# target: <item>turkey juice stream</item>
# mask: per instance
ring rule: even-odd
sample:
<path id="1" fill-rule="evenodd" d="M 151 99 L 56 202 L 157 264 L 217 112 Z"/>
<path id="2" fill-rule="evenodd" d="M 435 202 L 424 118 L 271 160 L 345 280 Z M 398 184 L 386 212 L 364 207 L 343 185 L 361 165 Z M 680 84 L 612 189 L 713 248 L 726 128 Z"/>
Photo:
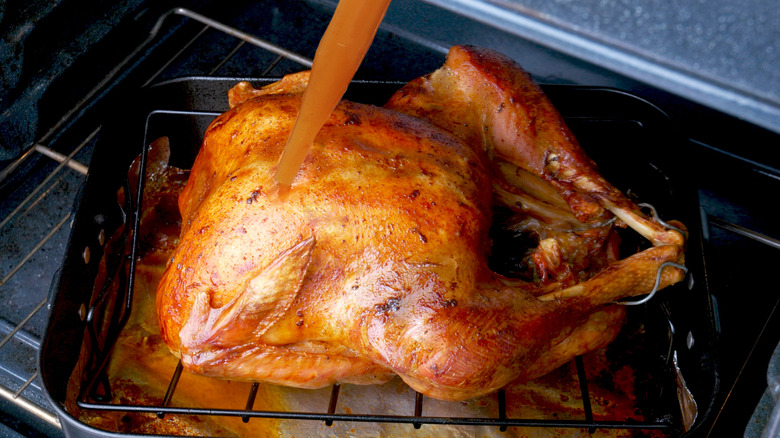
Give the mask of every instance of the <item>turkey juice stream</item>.
<path id="1" fill-rule="evenodd" d="M 313 62 L 309 82 L 303 94 L 301 107 L 291 134 L 282 153 L 274 179 L 277 185 L 279 199 L 284 200 L 317 134 L 343 95 L 372 42 L 391 0 L 340 0 L 332 18 L 317 48 Z"/>

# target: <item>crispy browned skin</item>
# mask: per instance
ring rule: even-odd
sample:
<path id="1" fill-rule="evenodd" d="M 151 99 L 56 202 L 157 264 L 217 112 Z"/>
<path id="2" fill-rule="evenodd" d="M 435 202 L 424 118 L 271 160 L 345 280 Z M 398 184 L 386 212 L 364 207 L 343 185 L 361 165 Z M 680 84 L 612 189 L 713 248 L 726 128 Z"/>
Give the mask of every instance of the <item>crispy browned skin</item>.
<path id="1" fill-rule="evenodd" d="M 584 152 L 558 112 L 543 92 L 526 72 L 512 60 L 494 51 L 469 46 L 455 46 L 450 51 L 445 65 L 437 71 L 409 83 L 391 98 L 386 107 L 423 118 L 457 135 L 476 147 L 481 146 L 499 161 L 507 161 L 552 184 L 568 203 L 573 214 L 583 221 L 592 222 L 604 217 L 605 208 L 656 244 L 683 245 L 683 237 L 678 233 L 664 228 L 643 216 L 635 205 L 599 174 L 594 163 Z"/>
<path id="2" fill-rule="evenodd" d="M 304 73 L 259 91 L 242 85 L 231 92 L 232 109 L 217 118 L 210 127 L 179 203 L 183 218 L 182 239 L 158 287 L 158 315 L 165 342 L 192 372 L 240 380 L 260 380 L 301 387 L 318 387 L 336 382 L 379 383 L 397 374 L 417 390 L 436 398 L 458 400 L 489 393 L 516 379 L 528 379 L 544 374 L 577 354 L 603 346 L 615 337 L 623 316 L 623 310 L 604 306 L 622 297 L 648 293 L 661 262 L 682 258 L 682 246 L 657 244 L 653 248 L 620 261 L 611 260 L 606 250 L 597 253 L 607 267 L 597 274 L 570 277 L 567 282 L 526 283 L 501 277 L 487 267 L 493 190 L 498 181 L 510 199 L 522 192 L 509 176 L 495 175 L 490 157 L 498 147 L 473 142 L 472 131 L 488 131 L 491 125 L 471 125 L 471 130 L 449 132 L 420 119 L 442 111 L 410 116 L 420 105 L 395 101 L 393 110 L 346 102 L 340 103 L 318 137 L 285 202 L 275 195 L 272 175 L 295 119 Z M 549 156 L 540 158 L 545 148 L 502 145 L 506 162 L 519 168 L 527 165 L 534 177 L 559 190 L 555 200 L 540 200 L 538 216 L 552 218 L 545 228 L 563 227 L 563 234 L 553 233 L 540 257 L 559 256 L 564 234 L 591 233 L 594 249 L 609 245 L 609 225 L 602 221 L 612 205 L 574 182 L 548 181 Z M 555 146 L 568 167 L 580 169 L 587 180 L 606 184 L 575 143 Z M 661 287 L 680 280 L 682 272 L 671 267 L 663 271 Z M 449 84 L 443 95 L 463 96 L 465 84 Z M 456 48 L 441 71 L 463 64 Z M 534 130 L 536 137 L 555 137 L 561 128 Z M 530 101 L 529 108 L 543 107 L 542 117 L 553 117 L 544 101 Z M 493 65 L 500 56 L 483 53 L 478 65 Z M 514 125 L 527 124 L 528 114 L 516 111 Z M 482 72 L 485 86 L 506 84 Z M 407 100 L 426 90 L 410 88 L 400 94 Z M 633 204 L 620 198 L 621 208 L 633 209 Z M 446 105 L 470 105 L 456 98 Z M 551 192 L 543 184 L 535 194 Z M 516 74 L 519 67 L 502 65 Z M 592 220 L 581 224 L 574 216 Z M 459 117 L 474 109 L 447 116 Z"/>

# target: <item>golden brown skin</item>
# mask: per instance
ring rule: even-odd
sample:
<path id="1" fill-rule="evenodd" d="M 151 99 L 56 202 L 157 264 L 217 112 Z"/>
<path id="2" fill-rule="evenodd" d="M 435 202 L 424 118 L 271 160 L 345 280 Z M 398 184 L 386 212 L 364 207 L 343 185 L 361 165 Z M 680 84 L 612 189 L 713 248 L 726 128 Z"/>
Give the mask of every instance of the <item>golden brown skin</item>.
<path id="1" fill-rule="evenodd" d="M 412 81 L 393 96 L 385 107 L 422 118 L 457 135 L 476 147 L 482 146 L 497 162 L 508 162 L 550 183 L 569 205 L 573 214 L 583 222 L 593 222 L 605 217 L 604 209 L 608 210 L 655 244 L 683 245 L 683 236 L 644 217 L 636 206 L 598 173 L 595 165 L 580 146 L 560 115 L 543 92 L 523 69 L 509 58 L 490 50 L 466 46 L 456 46 L 451 48 L 445 65 L 435 72 Z"/>
<path id="2" fill-rule="evenodd" d="M 604 222 L 612 205 L 572 181 L 549 180 L 560 196 L 548 203 L 539 201 L 539 209 L 556 208 L 539 216 L 560 218 L 566 233 L 591 235 L 603 272 L 570 276 L 567 281 L 523 282 L 496 275 L 487 266 L 494 186 L 500 181 L 507 199 L 522 193 L 508 178 L 499 176 L 490 158 L 498 149 L 517 168 L 531 162 L 528 172 L 545 181 L 550 158 L 538 157 L 541 147 L 475 145 L 473 133 L 491 129 L 488 125 L 471 125 L 471 130 L 441 129 L 411 114 L 421 105 L 394 103 L 394 110 L 341 101 L 318 136 L 285 202 L 278 199 L 272 177 L 295 118 L 306 74 L 300 74 L 260 91 L 242 85 L 230 92 L 232 109 L 218 117 L 210 126 L 179 202 L 183 220 L 182 237 L 157 290 L 158 317 L 165 341 L 189 371 L 237 380 L 260 380 L 312 389 L 337 382 L 380 383 L 398 374 L 413 388 L 435 398 L 461 400 L 492 392 L 517 379 L 530 379 L 548 372 L 578 354 L 603 346 L 614 338 L 623 317 L 622 309 L 605 305 L 620 298 L 650 292 L 660 263 L 682 258 L 682 245 L 660 245 L 617 262 L 609 256 L 609 225 Z M 613 189 L 597 174 L 575 143 L 555 146 L 565 162 L 612 193 Z M 539 257 L 553 257 L 568 245 L 555 233 Z M 683 272 L 670 267 L 663 270 L 661 287 L 680 280 Z M 560 128 L 535 130 L 534 145 L 561 132 Z M 455 82 L 442 94 L 462 97 L 464 85 Z M 532 99 L 523 105 L 549 110 L 544 102 Z M 581 264 L 559 259 L 578 275 Z M 600 217 L 579 227 L 573 217 L 588 218 Z M 516 113 L 515 126 L 527 123 L 527 115 Z M 446 106 L 469 105 L 456 98 Z M 634 206 L 619 196 L 620 208 Z M 409 89 L 401 92 L 406 100 L 415 97 Z M 483 74 L 487 87 L 495 80 Z M 460 117 L 475 108 L 448 116 Z M 536 193 L 548 193 L 544 185 Z"/>

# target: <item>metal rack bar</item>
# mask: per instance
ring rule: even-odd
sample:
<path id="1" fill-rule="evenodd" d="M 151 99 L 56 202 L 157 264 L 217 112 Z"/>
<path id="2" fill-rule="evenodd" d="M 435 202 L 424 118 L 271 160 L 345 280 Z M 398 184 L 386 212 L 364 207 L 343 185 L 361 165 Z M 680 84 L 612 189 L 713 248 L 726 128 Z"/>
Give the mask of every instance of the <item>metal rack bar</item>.
<path id="1" fill-rule="evenodd" d="M 423 394 L 415 391 L 415 397 L 414 418 L 422 418 L 422 412 Z M 414 422 L 413 424 L 415 429 L 420 429 L 423 423 L 419 422 Z"/>
<path id="2" fill-rule="evenodd" d="M 0 348 L 4 345 L 11 339 L 15 337 L 18 332 L 22 329 L 37 312 L 45 306 L 48 301 L 47 299 L 44 299 L 21 321 L 7 334 L 5 338 L 0 341 Z"/>
<path id="3" fill-rule="evenodd" d="M 251 385 L 250 390 L 245 407 L 245 410 L 249 411 L 253 408 L 257 393 L 260 385 L 256 382 Z M 242 420 L 245 424 L 249 421 L 250 417 L 248 416 L 242 416 Z"/>
<path id="4" fill-rule="evenodd" d="M 332 386 L 332 389 L 327 412 L 330 415 L 334 415 L 340 390 L 340 384 L 336 384 Z M 325 424 L 328 426 L 332 426 L 332 420 L 326 420 Z"/>
<path id="5" fill-rule="evenodd" d="M 71 215 L 68 214 L 60 220 L 58 224 L 57 224 L 37 243 L 33 249 L 28 252 L 18 264 L 14 266 L 8 274 L 0 280 L 0 286 L 8 282 L 22 267 L 29 260 L 45 245 L 64 224 L 70 219 Z M 30 315 L 22 321 L 19 325 L 24 325 L 32 315 Z M 48 301 L 45 299 L 40 307 L 36 308 L 35 313 Z M 5 343 L 5 339 L 0 345 L 1 346 Z"/>
<path id="6" fill-rule="evenodd" d="M 60 429 L 61 425 L 57 416 L 22 397 L 4 386 L 0 384 L 0 397 L 8 401 L 30 413 L 56 428 Z"/>
<path id="7" fill-rule="evenodd" d="M 84 175 L 86 175 L 88 171 L 88 167 L 85 165 L 67 156 L 61 154 L 43 145 L 37 144 L 34 147 L 36 151 L 42 154 L 59 162 L 64 162 L 67 166 L 76 171 Z"/>
<path id="8" fill-rule="evenodd" d="M 167 408 L 171 401 L 174 393 L 179 381 L 183 368 L 181 361 L 179 361 L 170 382 L 164 398 L 162 404 L 163 409 Z M 158 418 L 162 419 L 165 415 L 165 410 L 161 410 L 157 412 Z"/>
<path id="9" fill-rule="evenodd" d="M 576 368 L 578 373 L 578 379 L 582 396 L 584 413 L 586 422 L 593 423 L 593 415 L 589 392 L 587 382 L 584 363 L 581 356 L 576 356 L 575 359 Z M 595 428 L 588 428 L 589 433 L 595 433 Z"/>
<path id="10" fill-rule="evenodd" d="M 777 249 L 780 249 L 780 240 L 759 232 L 747 228 L 727 221 L 714 216 L 708 216 L 707 220 L 709 224 L 716 226 L 754 240 L 758 242 Z"/>
<path id="11" fill-rule="evenodd" d="M 507 420 L 506 411 L 506 394 L 504 389 L 500 389 L 497 394 L 498 404 L 498 419 L 502 421 Z M 507 428 L 506 425 L 500 426 L 500 431 L 504 432 Z"/>
<path id="12" fill-rule="evenodd" d="M 79 407 L 99 411 L 108 411 L 142 413 L 150 413 L 166 415 L 193 415 L 245 417 L 275 419 L 302 420 L 332 422 L 338 421 L 351 422 L 364 422 L 439 425 L 515 427 L 566 428 L 648 430 L 668 430 L 672 428 L 672 424 L 665 420 L 659 420 L 643 422 L 568 420 L 525 419 L 502 419 L 494 418 L 417 416 L 362 414 L 335 414 L 307 412 L 277 411 L 252 411 L 231 409 L 209 408 L 194 408 L 149 406 L 126 404 L 106 404 L 94 403 L 79 401 Z"/>
<path id="13" fill-rule="evenodd" d="M 259 38 L 247 33 L 226 25 L 210 18 L 185 8 L 176 8 L 171 12 L 179 15 L 186 16 L 239 39 L 268 51 L 296 62 L 308 68 L 312 67 L 312 60 L 282 47 Z"/>
<path id="14" fill-rule="evenodd" d="M 241 48 L 247 43 L 242 40 L 218 63 L 209 71 L 208 75 L 213 75 L 231 59 L 234 55 L 238 53 Z M 276 58 L 280 59 L 281 57 Z"/>

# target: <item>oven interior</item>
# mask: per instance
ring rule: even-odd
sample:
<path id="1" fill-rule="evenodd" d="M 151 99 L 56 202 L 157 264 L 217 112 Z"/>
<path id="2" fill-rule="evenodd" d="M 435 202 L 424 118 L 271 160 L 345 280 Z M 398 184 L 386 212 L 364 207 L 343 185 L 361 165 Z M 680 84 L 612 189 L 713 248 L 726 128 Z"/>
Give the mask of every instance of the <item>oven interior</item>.
<path id="1" fill-rule="evenodd" d="M 4 161 L 0 186 L 4 259 L 0 292 L 9 304 L 1 312 L 3 358 L 1 370 L 3 420 L 9 429 L 25 435 L 80 434 L 79 426 L 61 418 L 62 383 L 71 366 L 57 366 L 59 358 L 72 365 L 77 348 L 67 342 L 82 339 L 92 282 L 103 248 L 103 238 L 127 219 L 116 205 L 106 208 L 104 199 L 113 200 L 128 163 L 141 149 L 147 129 L 160 130 L 146 118 L 171 122 L 180 137 L 197 136 L 211 113 L 223 110 L 225 85 L 239 78 L 273 78 L 305 68 L 333 8 L 328 2 L 277 2 L 238 5 L 230 12 L 202 2 L 185 9 L 128 5 L 127 19 L 118 23 L 67 73 L 79 77 L 54 80 L 41 100 L 33 141 Z M 747 425 L 766 387 L 765 367 L 778 340 L 776 298 L 764 273 L 770 271 L 779 249 L 777 222 L 772 220 L 771 196 L 780 179 L 775 160 L 761 153 L 761 145 L 778 144 L 775 134 L 559 54 L 422 3 L 398 2 L 400 10 L 468 29 L 461 34 L 472 42 L 526 55 L 518 60 L 544 83 L 603 85 L 633 92 L 553 85 L 546 88 L 584 144 L 591 138 L 598 140 L 600 129 L 611 130 L 607 148 L 589 150 L 599 162 L 611 163 L 605 174 L 636 173 L 615 156 L 643 163 L 641 194 L 662 187 L 660 199 L 654 200 L 660 212 L 677 215 L 694 231 L 689 251 L 692 282 L 682 286 L 688 299 L 676 302 L 657 298 L 645 309 L 661 322 L 657 332 L 675 332 L 660 354 L 668 365 L 670 349 L 676 350 L 688 386 L 700 402 L 699 420 L 689 436 L 706 435 L 736 424 Z M 353 90 L 355 101 L 380 89 L 378 99 L 398 84 L 438 68 L 449 44 L 464 42 L 436 40 L 413 26 L 399 26 L 390 16 L 356 77 L 367 82 Z M 442 420 L 422 415 L 424 403 L 397 421 L 427 428 Z M 664 430 L 674 435 L 686 434 L 679 428 L 679 411 L 657 416 Z M 500 427 L 523 425 L 523 419 L 505 419 L 500 411 L 488 423 Z M 337 416 L 327 408 L 314 418 L 326 422 L 355 420 Z M 613 426 L 592 424 L 586 418 L 571 425 L 588 428 Z M 101 177 L 116 184 L 101 187 Z M 175 140 L 171 143 L 191 144 L 191 139 Z M 684 371 L 701 367 L 702 373 Z"/>

